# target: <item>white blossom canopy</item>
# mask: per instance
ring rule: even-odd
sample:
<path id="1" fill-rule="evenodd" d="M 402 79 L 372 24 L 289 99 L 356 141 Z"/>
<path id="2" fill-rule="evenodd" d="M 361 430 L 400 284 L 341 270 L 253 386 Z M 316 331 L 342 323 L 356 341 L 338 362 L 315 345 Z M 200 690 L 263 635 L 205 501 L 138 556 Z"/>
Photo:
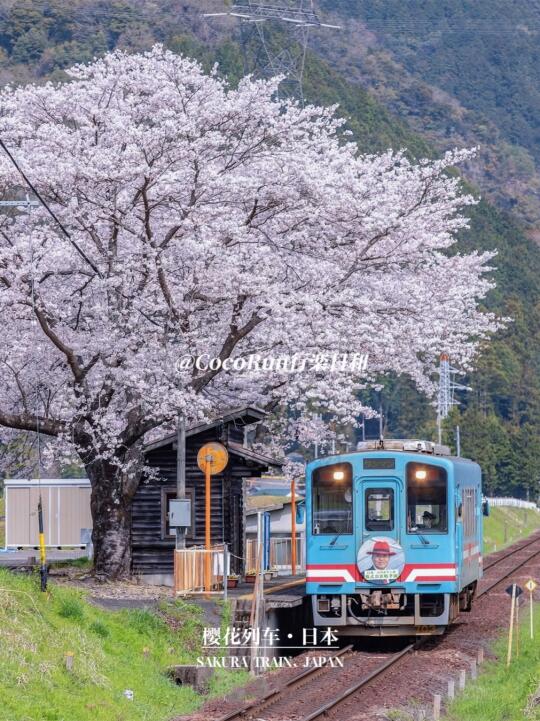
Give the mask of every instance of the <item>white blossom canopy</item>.
<path id="1" fill-rule="evenodd" d="M 470 362 L 480 340 L 496 327 L 493 317 L 479 311 L 477 304 L 491 286 L 484 275 L 490 254 L 448 252 L 466 221 L 460 210 L 474 201 L 461 192 L 459 179 L 445 171 L 469 156 L 467 152 L 449 153 L 439 160 L 411 163 L 402 152 L 365 156 L 343 135 L 334 109 L 275 102 L 276 83 L 244 79 L 235 90 L 215 73 L 205 74 L 197 63 L 157 47 L 142 56 L 117 52 L 69 71 L 71 83 L 5 89 L 0 95 L 0 136 L 70 235 L 64 235 L 42 206 L 29 212 L 3 216 L 0 225 L 0 310 L 3 331 L 0 349 L 0 425 L 35 430 L 36 399 L 42 431 L 75 442 L 81 452 L 121 461 L 124 450 L 183 410 L 189 422 L 224 406 L 289 404 L 299 438 L 308 439 L 315 429 L 308 412 L 316 400 L 343 420 L 352 420 L 361 409 L 357 391 L 380 372 L 407 373 L 424 389 L 441 350 L 463 365 Z M 251 354 L 307 356 L 333 352 L 369 354 L 368 373 L 247 372 L 182 368 L 179 357 L 237 358 Z M 3 198 L 12 197 L 22 179 L 4 154 L 0 158 L 0 187 Z"/>

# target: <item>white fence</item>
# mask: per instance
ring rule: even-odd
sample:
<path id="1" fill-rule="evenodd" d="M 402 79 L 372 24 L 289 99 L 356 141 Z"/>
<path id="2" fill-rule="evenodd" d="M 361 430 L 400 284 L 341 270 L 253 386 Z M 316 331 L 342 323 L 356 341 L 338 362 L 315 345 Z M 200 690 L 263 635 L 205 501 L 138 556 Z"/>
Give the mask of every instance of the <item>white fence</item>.
<path id="1" fill-rule="evenodd" d="M 278 571 L 291 573 L 292 557 L 292 538 L 290 537 L 272 537 L 270 540 L 270 567 Z M 246 540 L 246 549 L 245 566 L 247 571 L 256 568 L 257 539 L 252 538 Z M 303 536 L 296 536 L 296 573 L 303 573 L 305 570 L 305 549 Z"/>
<path id="2" fill-rule="evenodd" d="M 538 511 L 540 510 L 536 503 L 519 499 L 508 497 L 495 497 L 493 498 L 487 498 L 489 505 L 493 507 L 500 506 L 505 506 L 522 508 L 531 509 Z"/>

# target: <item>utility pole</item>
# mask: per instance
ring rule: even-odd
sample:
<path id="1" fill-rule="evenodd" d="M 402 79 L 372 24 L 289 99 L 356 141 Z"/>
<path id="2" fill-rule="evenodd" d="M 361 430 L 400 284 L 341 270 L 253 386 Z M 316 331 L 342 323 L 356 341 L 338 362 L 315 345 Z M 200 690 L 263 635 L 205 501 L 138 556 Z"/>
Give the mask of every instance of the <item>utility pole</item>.
<path id="1" fill-rule="evenodd" d="M 204 13 L 205 17 L 231 16 L 239 19 L 241 44 L 243 54 L 244 74 L 262 78 L 283 76 L 279 91 L 280 97 L 293 97 L 304 104 L 303 79 L 309 34 L 312 29 L 328 28 L 339 29 L 341 27 L 322 23 L 314 9 L 313 0 L 236 0 L 229 11 L 217 13 Z"/>
<path id="2" fill-rule="evenodd" d="M 185 479 L 186 440 L 185 419 L 183 414 L 179 413 L 177 419 L 177 499 L 184 499 L 186 490 Z M 184 549 L 186 544 L 186 526 L 180 526 L 176 528 L 176 550 Z"/>
<path id="3" fill-rule="evenodd" d="M 460 430 L 460 426 L 456 424 L 456 432 L 455 430 L 456 436 L 456 454 L 458 457 L 461 456 L 461 443 Z"/>

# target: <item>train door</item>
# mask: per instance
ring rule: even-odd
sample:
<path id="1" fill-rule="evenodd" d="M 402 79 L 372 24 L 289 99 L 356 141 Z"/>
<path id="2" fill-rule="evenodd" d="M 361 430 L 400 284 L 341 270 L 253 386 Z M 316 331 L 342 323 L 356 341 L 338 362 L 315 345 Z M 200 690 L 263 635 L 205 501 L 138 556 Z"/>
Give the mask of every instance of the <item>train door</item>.
<path id="1" fill-rule="evenodd" d="M 464 543 L 463 534 L 463 498 L 459 484 L 456 488 L 456 509 L 455 514 L 456 522 L 455 533 L 456 553 L 455 557 L 457 562 L 457 576 L 458 584 L 462 573 L 461 563 L 462 565 Z"/>
<path id="2" fill-rule="evenodd" d="M 393 580 L 390 572 L 394 566 L 394 560 L 401 543 L 401 514 L 403 486 L 398 479 L 370 478 L 363 477 L 357 485 L 356 494 L 356 534 L 357 562 L 365 580 L 371 570 L 374 576 L 383 578 L 388 573 L 388 580 Z"/>

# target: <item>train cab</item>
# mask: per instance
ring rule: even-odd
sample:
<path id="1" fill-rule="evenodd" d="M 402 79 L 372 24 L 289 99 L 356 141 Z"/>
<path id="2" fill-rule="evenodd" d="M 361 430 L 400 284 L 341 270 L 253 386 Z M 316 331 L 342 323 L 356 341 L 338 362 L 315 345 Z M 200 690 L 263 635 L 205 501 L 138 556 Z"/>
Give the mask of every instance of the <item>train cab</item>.
<path id="1" fill-rule="evenodd" d="M 306 471 L 306 591 L 312 598 L 314 626 L 331 626 L 344 635 L 397 636 L 440 634 L 463 611 L 470 610 L 477 583 L 482 574 L 482 500 L 480 467 L 472 461 L 451 455 L 448 448 L 427 441 L 407 440 L 386 440 L 362 443 L 356 452 L 320 458 L 309 464 Z"/>

